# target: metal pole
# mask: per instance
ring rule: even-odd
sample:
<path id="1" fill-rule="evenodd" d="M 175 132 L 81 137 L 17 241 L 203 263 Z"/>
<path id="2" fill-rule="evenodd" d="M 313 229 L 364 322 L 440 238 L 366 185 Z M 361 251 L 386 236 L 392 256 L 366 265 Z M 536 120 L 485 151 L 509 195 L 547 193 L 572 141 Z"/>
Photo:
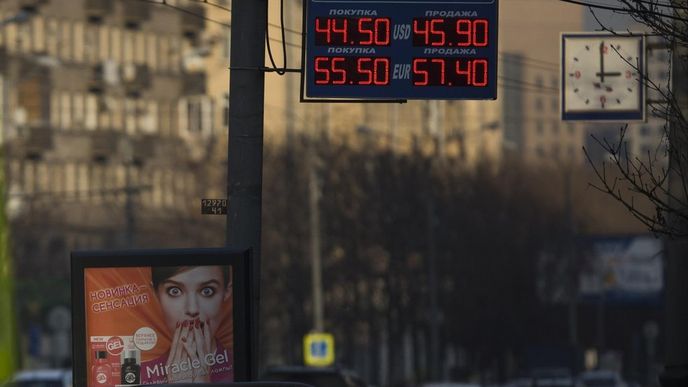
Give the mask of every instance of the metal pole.
<path id="1" fill-rule="evenodd" d="M 309 147 L 308 161 L 309 175 L 309 221 L 311 233 L 310 236 L 311 260 L 312 289 L 313 305 L 313 328 L 318 332 L 324 332 L 324 319 L 322 295 L 321 243 L 320 238 L 320 216 L 319 205 L 320 191 L 318 182 L 317 165 L 317 160 L 312 143 Z"/>
<path id="2" fill-rule="evenodd" d="M 249 380 L 257 380 L 260 343 L 258 339 L 260 292 L 261 222 L 263 130 L 264 96 L 264 73 L 261 69 L 264 65 L 264 46 L 268 7 L 267 0 L 232 0 L 230 72 L 230 89 L 227 183 L 227 192 L 228 206 L 226 232 L 226 245 L 252 249 L 251 271 L 253 286 L 250 290 L 253 304 L 251 335 Z"/>

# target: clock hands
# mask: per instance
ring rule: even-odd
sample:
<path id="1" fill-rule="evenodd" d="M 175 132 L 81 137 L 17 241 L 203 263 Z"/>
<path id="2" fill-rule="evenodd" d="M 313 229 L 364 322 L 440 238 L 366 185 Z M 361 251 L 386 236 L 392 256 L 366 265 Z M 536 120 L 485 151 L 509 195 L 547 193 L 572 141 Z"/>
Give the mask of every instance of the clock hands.
<path id="1" fill-rule="evenodd" d="M 600 72 L 596 73 L 596 76 L 600 78 L 600 84 L 604 83 L 605 79 L 605 76 L 610 77 L 617 76 L 621 76 L 621 72 L 605 72 L 604 69 L 604 63 L 605 47 L 604 42 L 603 40 L 600 44 L 599 52 L 600 54 Z M 612 91 L 609 89 L 607 89 L 607 91 Z M 594 85 L 598 88 L 597 84 Z"/>

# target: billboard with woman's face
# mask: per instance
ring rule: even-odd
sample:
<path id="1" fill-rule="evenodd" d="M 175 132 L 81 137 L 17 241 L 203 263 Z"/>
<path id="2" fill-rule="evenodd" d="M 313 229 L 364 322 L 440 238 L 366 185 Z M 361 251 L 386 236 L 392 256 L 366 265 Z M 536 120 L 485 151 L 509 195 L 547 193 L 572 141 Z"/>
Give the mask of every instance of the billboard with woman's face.
<path id="1" fill-rule="evenodd" d="M 249 365 L 248 352 L 249 326 L 247 252 L 222 249 L 135 251 L 115 253 L 74 253 L 72 257 L 73 281 L 75 386 L 80 387 L 111 387 L 143 384 L 228 382 L 246 380 Z"/>

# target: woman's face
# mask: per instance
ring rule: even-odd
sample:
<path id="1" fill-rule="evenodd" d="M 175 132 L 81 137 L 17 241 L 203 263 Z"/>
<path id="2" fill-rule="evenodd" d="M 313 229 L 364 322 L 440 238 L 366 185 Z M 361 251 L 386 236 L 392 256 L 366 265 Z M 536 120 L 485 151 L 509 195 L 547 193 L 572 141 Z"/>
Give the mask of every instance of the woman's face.
<path id="1" fill-rule="evenodd" d="M 221 305 L 231 294 L 230 283 L 225 287 L 221 266 L 202 266 L 179 272 L 163 281 L 159 284 L 156 290 L 170 332 L 174 332 L 178 323 L 182 324 L 186 321 L 192 321 L 198 318 L 201 322 L 210 323 L 210 332 L 214 336 L 221 319 L 220 313 Z"/>

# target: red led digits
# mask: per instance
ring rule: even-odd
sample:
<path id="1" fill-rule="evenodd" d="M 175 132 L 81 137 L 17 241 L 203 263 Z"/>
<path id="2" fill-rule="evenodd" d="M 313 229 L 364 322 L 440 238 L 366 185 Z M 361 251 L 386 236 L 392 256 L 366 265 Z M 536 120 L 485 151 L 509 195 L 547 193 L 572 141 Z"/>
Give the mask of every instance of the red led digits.
<path id="1" fill-rule="evenodd" d="M 488 80 L 488 64 L 487 60 L 483 59 L 475 59 L 472 63 L 472 76 L 471 83 L 475 86 L 482 87 L 487 86 Z"/>
<path id="2" fill-rule="evenodd" d="M 347 25 L 348 27 L 348 19 L 344 18 L 336 18 L 332 20 L 332 32 L 341 34 L 341 39 L 335 41 L 340 41 L 344 43 L 348 42 L 347 36 L 348 30 Z M 341 23 L 338 23 L 338 21 L 341 22 Z M 339 24 L 339 28 L 338 25 Z"/>
<path id="3" fill-rule="evenodd" d="M 324 33 L 325 41 L 327 44 L 331 43 L 331 27 L 332 19 L 328 18 L 326 19 L 320 18 L 316 18 L 315 20 L 316 42 L 318 39 L 322 40 Z"/>
<path id="4" fill-rule="evenodd" d="M 315 73 L 316 71 L 315 80 L 315 84 L 329 84 L 330 79 L 329 72 L 330 74 L 329 67 L 329 58 L 325 57 L 315 57 Z"/>
<path id="5" fill-rule="evenodd" d="M 443 85 L 446 83 L 445 70 L 445 60 L 443 59 L 438 59 L 434 58 L 436 59 L 431 59 L 431 63 L 439 65 L 440 84 Z M 434 71 L 438 71 L 436 68 Z"/>
<path id="6" fill-rule="evenodd" d="M 345 84 L 347 77 L 347 72 L 345 68 L 345 57 L 332 57 L 331 64 L 332 72 L 340 75 L 339 79 L 335 80 L 333 78 L 332 84 L 337 85 Z M 337 64 L 342 64 L 338 69 Z"/>
<path id="7" fill-rule="evenodd" d="M 389 83 L 390 60 L 387 58 L 376 58 L 374 61 L 374 84 L 381 86 L 388 85 Z"/>
<path id="8" fill-rule="evenodd" d="M 462 77 L 466 77 L 462 79 L 462 84 L 468 85 L 472 85 L 471 68 L 471 60 L 466 60 L 462 61 L 461 59 L 456 59 L 455 70 L 456 75 Z"/>
<path id="9" fill-rule="evenodd" d="M 444 19 L 414 19 L 413 21 L 414 45 L 420 45 L 443 46 L 446 40 L 446 34 L 443 29 Z M 422 44 L 416 44 L 416 39 L 420 35 L 423 42 Z"/>
<path id="10" fill-rule="evenodd" d="M 418 59 L 413 59 L 413 86 L 427 86 L 429 83 L 429 76 L 428 71 L 421 68 L 421 64 L 423 64 L 428 60 L 422 58 Z M 417 75 L 421 77 L 418 79 Z"/>
<path id="11" fill-rule="evenodd" d="M 317 85 L 338 85 L 385 86 L 390 84 L 390 59 L 386 57 L 377 58 L 373 57 L 341 56 L 319 56 L 314 59 L 315 76 L 313 81 Z"/>
<path id="12" fill-rule="evenodd" d="M 372 69 L 368 68 L 363 68 L 363 63 L 372 63 L 373 60 L 370 58 L 359 58 L 357 61 L 358 67 L 357 69 L 359 74 L 363 74 L 366 78 L 357 84 L 364 85 L 369 85 L 373 83 L 373 73 Z"/>
<path id="13" fill-rule="evenodd" d="M 462 47 L 470 46 L 472 41 L 471 42 L 471 37 L 472 25 L 471 21 L 467 19 L 459 19 L 456 23 L 456 32 L 457 36 L 456 43 L 457 46 Z"/>
<path id="14" fill-rule="evenodd" d="M 373 27 L 372 18 L 360 18 L 358 21 L 358 31 L 363 34 L 367 36 L 366 40 L 359 41 L 359 44 L 364 45 L 371 45 L 374 41 L 374 34 Z"/>
<path id="15" fill-rule="evenodd" d="M 412 85 L 419 86 L 480 87 L 484 87 L 488 86 L 488 60 L 483 58 L 479 59 L 459 58 L 414 58 L 412 62 Z"/>
<path id="16" fill-rule="evenodd" d="M 358 18 L 341 18 L 315 17 L 315 45 L 321 46 L 387 46 L 390 44 L 391 31 L 391 20 L 385 17 L 375 18 L 368 17 Z"/>
<path id="17" fill-rule="evenodd" d="M 472 27 L 473 35 L 472 33 L 473 45 L 476 47 L 484 47 L 488 45 L 488 21 L 485 19 L 477 19 L 472 22 Z"/>
<path id="18" fill-rule="evenodd" d="M 391 32 L 390 23 L 390 18 L 376 18 L 374 23 L 375 27 L 375 45 L 385 46 L 390 44 L 390 30 Z"/>
<path id="19" fill-rule="evenodd" d="M 413 46 L 456 47 L 486 47 L 489 43 L 488 35 L 489 23 L 487 19 L 444 18 L 415 18 L 413 21 L 413 37 L 412 35 Z"/>

